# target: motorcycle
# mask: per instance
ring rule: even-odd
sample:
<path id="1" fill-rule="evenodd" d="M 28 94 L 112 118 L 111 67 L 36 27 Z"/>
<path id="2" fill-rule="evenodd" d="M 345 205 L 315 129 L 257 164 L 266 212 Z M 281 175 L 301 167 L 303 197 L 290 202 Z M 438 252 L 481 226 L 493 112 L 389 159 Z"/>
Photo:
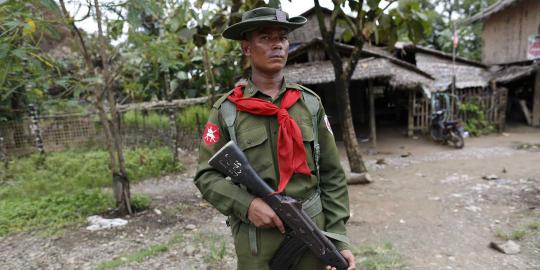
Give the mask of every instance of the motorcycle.
<path id="1" fill-rule="evenodd" d="M 452 144 L 455 148 L 460 149 L 464 147 L 464 141 L 465 133 L 464 129 L 461 124 L 457 121 L 449 121 L 445 120 L 446 110 L 437 110 L 432 115 L 432 125 L 431 132 L 432 138 L 436 141 L 440 143 L 447 144 Z"/>

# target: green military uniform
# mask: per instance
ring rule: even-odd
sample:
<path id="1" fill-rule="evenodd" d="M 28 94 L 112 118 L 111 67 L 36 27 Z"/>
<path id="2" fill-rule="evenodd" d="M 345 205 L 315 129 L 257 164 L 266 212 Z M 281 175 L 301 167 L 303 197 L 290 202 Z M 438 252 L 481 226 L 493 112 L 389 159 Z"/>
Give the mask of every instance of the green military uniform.
<path id="1" fill-rule="evenodd" d="M 346 235 L 345 223 L 349 217 L 349 207 L 347 187 L 333 135 L 327 121 L 325 113 L 318 97 L 317 130 L 320 147 L 319 174 L 321 179 L 317 179 L 317 174 L 313 151 L 314 131 L 311 114 L 305 101 L 304 95 L 315 95 L 312 91 L 298 85 L 284 82 L 280 91 L 274 100 L 259 90 L 250 80 L 244 88 L 244 97 L 254 97 L 269 101 L 279 106 L 286 89 L 295 89 L 307 92 L 288 110 L 289 114 L 298 125 L 302 133 L 308 166 L 311 170 L 311 176 L 295 173 L 282 194 L 290 196 L 300 201 L 312 198 L 315 193 L 319 192 L 322 209 L 311 218 L 320 228 L 328 233 L 339 250 L 350 249 Z M 254 196 L 244 189 L 228 180 L 219 172 L 208 165 L 208 160 L 224 145 L 231 139 L 220 108 L 230 93 L 216 102 L 212 108 L 207 125 L 218 127 L 218 132 L 212 131 L 215 141 L 209 142 L 203 139 L 199 151 L 199 166 L 195 179 L 195 183 L 205 198 L 223 214 L 228 216 L 232 231 L 238 260 L 238 269 L 268 269 L 268 262 L 278 248 L 284 237 L 276 228 L 268 229 L 256 228 L 256 255 L 254 255 L 249 229 L 249 221 L 247 217 L 247 211 Z M 261 178 L 274 188 L 278 185 L 279 172 L 277 156 L 278 124 L 275 116 L 266 116 L 254 115 L 244 112 L 236 112 L 235 129 L 237 143 Z M 295 269 L 324 269 L 324 265 L 310 252 L 306 252 Z"/>

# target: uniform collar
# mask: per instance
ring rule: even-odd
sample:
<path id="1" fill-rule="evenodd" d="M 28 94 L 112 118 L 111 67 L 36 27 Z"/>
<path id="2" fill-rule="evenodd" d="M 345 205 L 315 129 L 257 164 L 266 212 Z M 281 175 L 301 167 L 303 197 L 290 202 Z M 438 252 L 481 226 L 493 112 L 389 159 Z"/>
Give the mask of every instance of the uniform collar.
<path id="1" fill-rule="evenodd" d="M 247 78 L 247 83 L 244 90 L 244 95 L 242 95 L 246 98 L 254 97 L 258 92 L 262 93 L 258 87 L 256 87 L 251 78 Z M 282 85 L 278 93 L 277 98 L 278 98 L 284 93 L 286 89 L 293 89 L 302 90 L 298 85 L 293 83 L 287 82 L 285 78 L 284 77 Z"/>

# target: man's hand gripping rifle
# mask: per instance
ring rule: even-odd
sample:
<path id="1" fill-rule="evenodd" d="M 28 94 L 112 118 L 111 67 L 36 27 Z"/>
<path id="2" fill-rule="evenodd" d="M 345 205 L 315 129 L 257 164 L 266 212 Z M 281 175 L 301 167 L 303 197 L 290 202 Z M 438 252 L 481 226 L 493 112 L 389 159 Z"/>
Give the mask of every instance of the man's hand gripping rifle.
<path id="1" fill-rule="evenodd" d="M 252 194 L 261 198 L 271 207 L 285 224 L 287 228 L 286 238 L 278 251 L 274 255 L 269 264 L 271 270 L 279 270 L 290 269 L 299 257 L 308 249 L 309 249 L 326 264 L 334 267 L 339 270 L 345 270 L 349 267 L 347 262 L 333 244 L 321 231 L 313 222 L 302 209 L 301 204 L 293 198 L 277 194 L 273 194 L 274 190 L 254 171 L 243 152 L 234 142 L 230 141 L 213 156 L 209 161 L 210 165 L 231 178 L 234 183 L 241 184 L 247 187 Z"/>

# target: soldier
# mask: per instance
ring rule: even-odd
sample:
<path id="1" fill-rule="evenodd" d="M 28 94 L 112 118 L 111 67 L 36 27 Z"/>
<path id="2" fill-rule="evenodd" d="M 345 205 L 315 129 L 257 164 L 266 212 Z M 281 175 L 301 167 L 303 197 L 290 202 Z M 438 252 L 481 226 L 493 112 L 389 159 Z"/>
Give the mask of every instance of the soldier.
<path id="1" fill-rule="evenodd" d="M 283 70 L 287 60 L 289 44 L 287 37 L 290 32 L 306 23 L 305 17 L 289 18 L 287 13 L 273 8 L 257 8 L 244 13 L 240 22 L 229 27 L 222 33 L 225 38 L 241 41 L 242 52 L 251 62 L 251 76 L 238 85 L 214 104 L 204 130 L 199 151 L 199 167 L 194 181 L 206 200 L 228 217 L 227 224 L 231 226 L 238 263 L 238 269 L 247 270 L 268 269 L 268 263 L 284 238 L 285 229 L 283 223 L 273 210 L 260 198 L 256 198 L 245 189 L 225 179 L 224 175 L 208 165 L 208 160 L 225 144 L 231 139 L 237 143 L 259 175 L 278 192 L 292 197 L 303 203 L 303 208 L 332 241 L 349 263 L 349 269 L 355 269 L 355 260 L 350 248 L 346 232 L 345 224 L 349 217 L 348 193 L 344 174 L 330 126 L 319 97 L 312 91 L 302 86 L 285 81 Z M 294 269 L 331 269 L 308 251 L 298 261 Z"/>

